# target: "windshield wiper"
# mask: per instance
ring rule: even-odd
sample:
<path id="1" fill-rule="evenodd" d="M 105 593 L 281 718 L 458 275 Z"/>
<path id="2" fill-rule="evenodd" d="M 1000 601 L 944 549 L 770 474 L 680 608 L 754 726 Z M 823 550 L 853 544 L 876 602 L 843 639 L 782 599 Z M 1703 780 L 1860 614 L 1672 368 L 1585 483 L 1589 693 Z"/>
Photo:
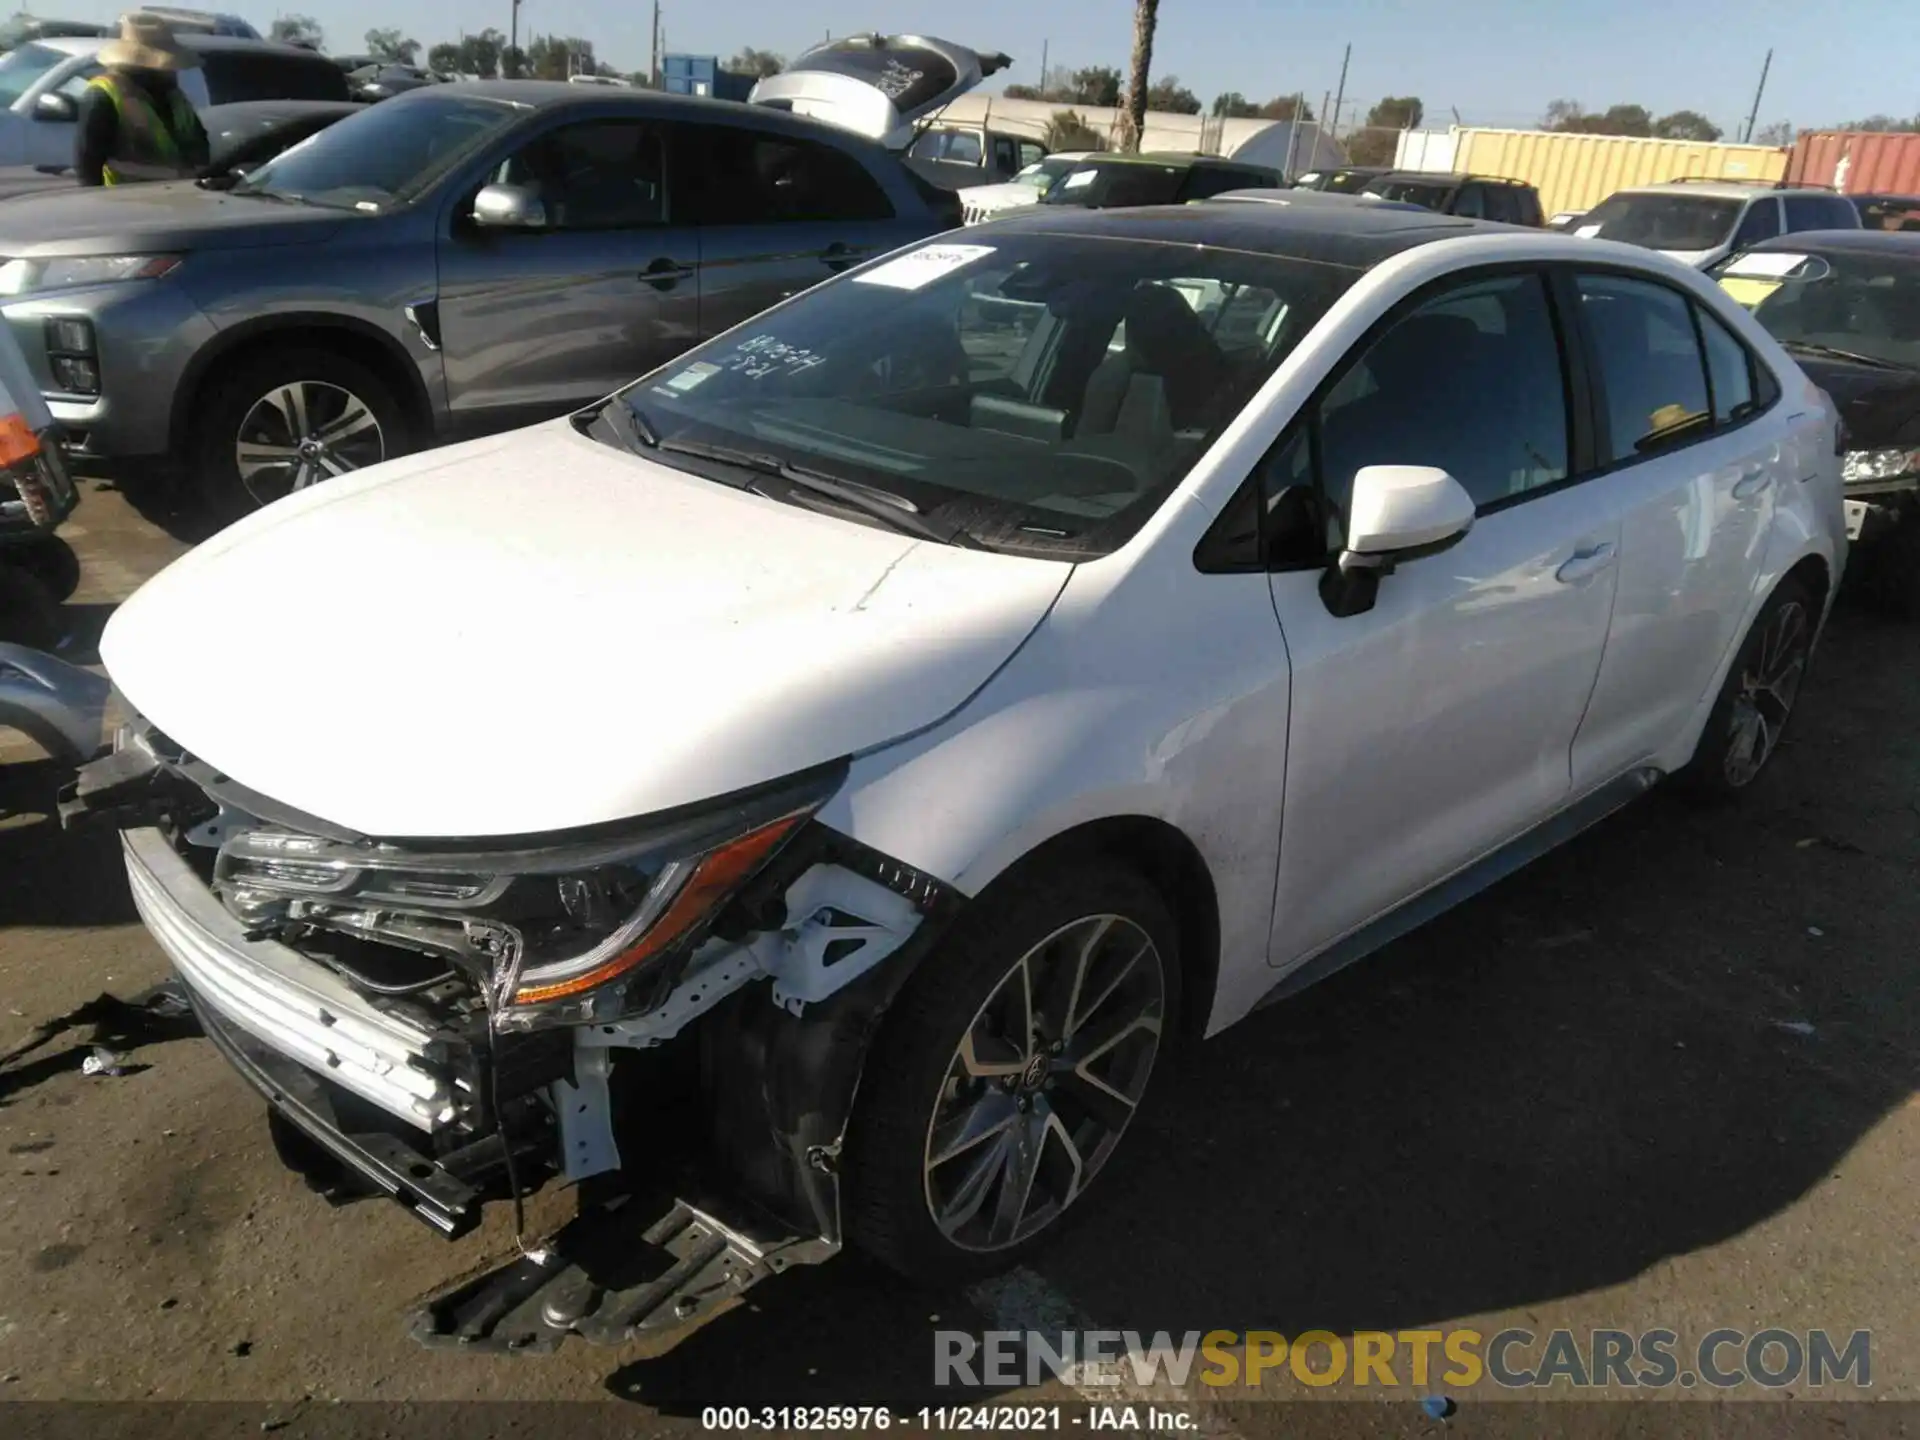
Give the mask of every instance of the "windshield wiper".
<path id="1" fill-rule="evenodd" d="M 772 454 L 698 441 L 661 438 L 641 410 L 616 395 L 599 412 L 630 449 L 655 449 L 779 479 L 788 487 L 786 496 L 776 495 L 758 480 L 748 480 L 740 487 L 774 500 L 791 499 L 797 494 L 827 499 L 867 515 L 905 534 L 962 548 L 988 549 L 961 528 L 946 529 L 931 523 L 910 499 L 880 488 L 838 478 L 788 462 Z"/>
<path id="2" fill-rule="evenodd" d="M 1814 342 L 1799 340 L 1781 340 L 1780 344 L 1785 348 L 1882 369 L 1911 370 L 1917 368 L 1893 360 Z"/>

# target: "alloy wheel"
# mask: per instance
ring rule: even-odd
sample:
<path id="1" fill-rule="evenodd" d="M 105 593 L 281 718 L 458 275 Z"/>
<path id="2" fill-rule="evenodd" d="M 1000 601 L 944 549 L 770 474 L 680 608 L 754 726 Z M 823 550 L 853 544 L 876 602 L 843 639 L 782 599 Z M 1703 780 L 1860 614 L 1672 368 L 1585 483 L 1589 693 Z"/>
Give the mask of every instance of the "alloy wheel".
<path id="1" fill-rule="evenodd" d="M 1116 1147 L 1144 1093 L 1160 1043 L 1166 992 L 1161 957 L 1148 932 L 1122 915 L 1102 914 L 1075 920 L 1038 943 L 1011 967 L 976 1013 L 949 1060 L 927 1130 L 923 1169 L 926 1200 L 937 1227 L 952 1244 L 970 1251 L 996 1251 L 1021 1243 L 1054 1221 L 1082 1194 Z"/>
<path id="2" fill-rule="evenodd" d="M 241 483 L 255 503 L 263 506 L 290 493 L 384 460 L 386 453 L 385 435 L 374 413 L 364 400 L 340 386 L 309 379 L 279 386 L 257 400 L 245 415 L 236 433 L 234 459 Z"/>
<path id="3" fill-rule="evenodd" d="M 1798 692 L 1810 653 L 1810 623 L 1806 607 L 1799 600 L 1788 600 L 1778 606 L 1768 620 L 1757 645 L 1744 666 L 1733 703 L 1723 770 L 1729 785 L 1738 788 L 1749 784 L 1759 773 L 1776 748 Z"/>

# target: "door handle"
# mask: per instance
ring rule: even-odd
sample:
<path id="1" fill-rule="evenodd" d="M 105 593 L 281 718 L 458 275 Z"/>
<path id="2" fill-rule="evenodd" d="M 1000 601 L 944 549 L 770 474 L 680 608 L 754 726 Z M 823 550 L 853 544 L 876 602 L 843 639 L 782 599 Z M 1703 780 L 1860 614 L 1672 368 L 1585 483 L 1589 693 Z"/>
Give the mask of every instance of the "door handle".
<path id="1" fill-rule="evenodd" d="M 1732 488 L 1733 498 L 1743 500 L 1762 493 L 1770 484 L 1771 476 L 1768 470 L 1761 468 L 1745 472 Z"/>
<path id="2" fill-rule="evenodd" d="M 661 258 L 654 261 L 642 271 L 639 278 L 645 283 L 660 291 L 670 290 L 681 280 L 692 278 L 696 272 L 693 267 L 682 265 L 669 258 Z"/>
<path id="3" fill-rule="evenodd" d="M 859 263 L 868 252 L 865 248 L 850 246 L 842 242 L 834 242 L 819 252 L 819 259 L 831 270 L 837 273 Z"/>
<path id="4" fill-rule="evenodd" d="M 1615 547 L 1611 542 L 1605 542 L 1578 552 L 1563 563 L 1555 573 L 1555 579 L 1564 584 L 1579 584 L 1603 572 L 1613 564 L 1616 558 Z"/>

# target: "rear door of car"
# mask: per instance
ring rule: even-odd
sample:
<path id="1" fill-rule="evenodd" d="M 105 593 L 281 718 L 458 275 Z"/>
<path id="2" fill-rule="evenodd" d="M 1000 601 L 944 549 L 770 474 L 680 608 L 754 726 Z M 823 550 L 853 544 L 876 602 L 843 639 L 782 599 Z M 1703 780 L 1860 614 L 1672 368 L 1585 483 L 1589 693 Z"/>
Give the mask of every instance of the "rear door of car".
<path id="1" fill-rule="evenodd" d="M 1574 308 L 1595 387 L 1596 440 L 1604 470 L 1597 482 L 1615 505 L 1621 525 L 1618 584 L 1605 659 L 1573 750 L 1575 789 L 1650 760 L 1674 743 L 1711 689 L 1723 658 L 1738 640 L 1754 595 L 1776 494 L 1796 480 L 1780 387 L 1766 367 L 1710 310 L 1678 287 L 1642 273 L 1582 267 L 1561 277 L 1578 298 Z"/>
<path id="2" fill-rule="evenodd" d="M 678 173 L 687 177 L 687 215 L 696 227 L 701 280 L 699 326 L 702 336 L 714 335 L 833 275 L 934 229 L 922 213 L 902 213 L 868 163 L 895 165 L 891 158 L 868 149 L 866 158 L 829 138 L 741 124 L 700 123 L 675 126 Z"/>
<path id="3" fill-rule="evenodd" d="M 440 227 L 438 316 L 449 407 L 456 430 L 545 416 L 608 393 L 694 344 L 700 336 L 699 244 L 696 229 L 675 204 L 680 177 L 671 168 L 668 128 L 639 113 L 604 110 L 521 133 L 455 192 Z M 475 225 L 472 219 L 474 194 L 486 183 L 522 184 L 543 202 L 546 226 L 511 231 Z"/>

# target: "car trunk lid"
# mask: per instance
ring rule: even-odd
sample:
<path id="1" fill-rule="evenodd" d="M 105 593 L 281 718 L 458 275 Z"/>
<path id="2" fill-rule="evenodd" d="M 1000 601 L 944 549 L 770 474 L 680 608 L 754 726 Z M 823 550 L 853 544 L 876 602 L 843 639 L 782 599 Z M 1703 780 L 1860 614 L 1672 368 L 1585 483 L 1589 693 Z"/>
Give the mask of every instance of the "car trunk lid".
<path id="1" fill-rule="evenodd" d="M 748 97 L 750 103 L 770 106 L 831 123 L 871 138 L 894 150 L 903 150 L 913 141 L 916 125 L 1012 62 L 1004 53 L 985 54 L 933 36 L 861 34 L 831 40 L 805 51 L 779 74 L 758 81 Z"/>

